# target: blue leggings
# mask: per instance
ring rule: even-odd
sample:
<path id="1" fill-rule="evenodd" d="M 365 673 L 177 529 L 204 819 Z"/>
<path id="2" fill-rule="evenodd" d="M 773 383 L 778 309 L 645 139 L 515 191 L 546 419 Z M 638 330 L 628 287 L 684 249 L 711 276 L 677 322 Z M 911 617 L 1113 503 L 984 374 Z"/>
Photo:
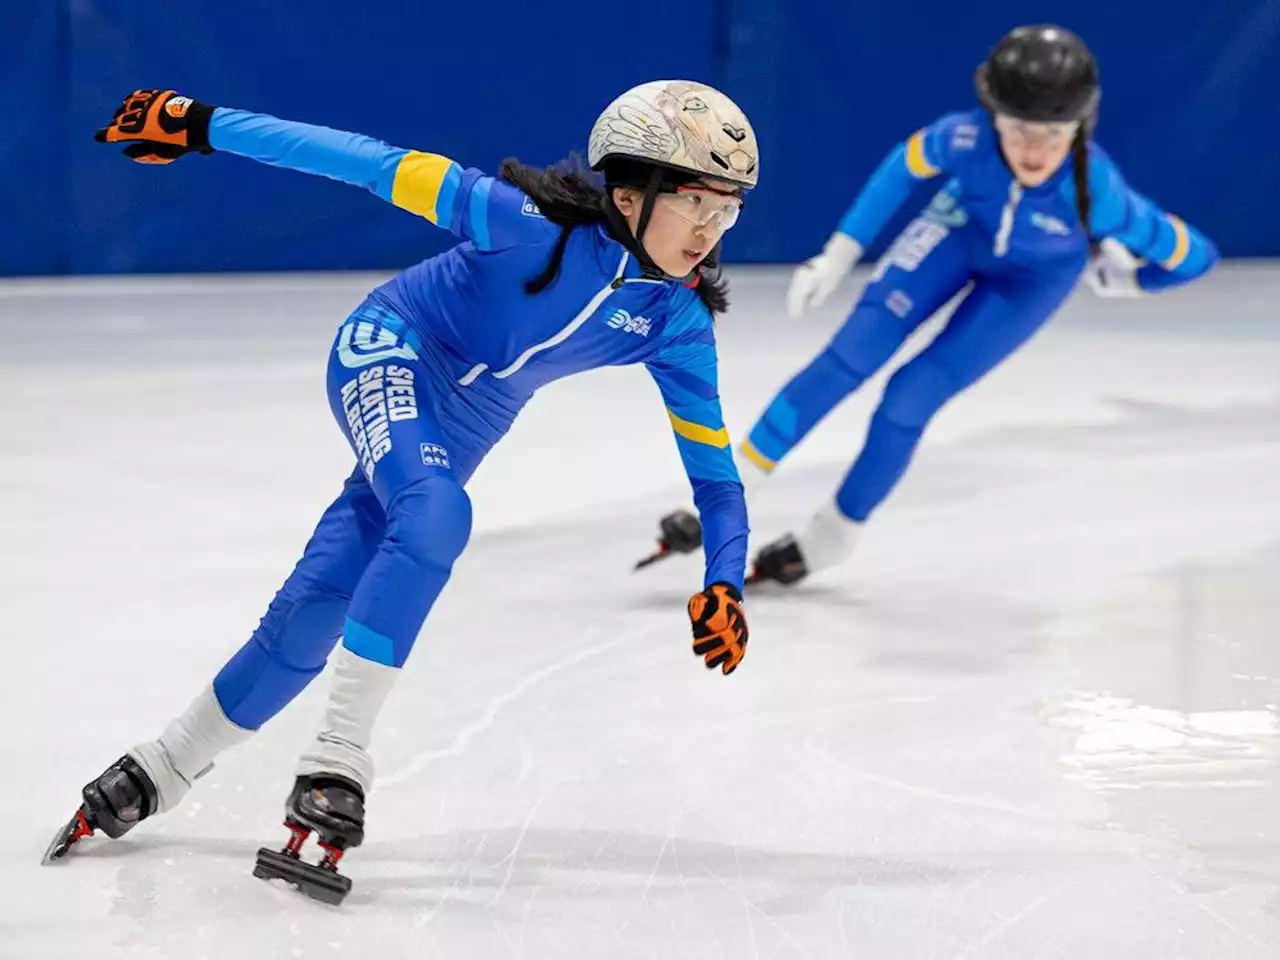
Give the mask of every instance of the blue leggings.
<path id="1" fill-rule="evenodd" d="M 241 728 L 257 729 L 300 693 L 322 669 L 339 636 L 356 655 L 394 667 L 402 667 L 425 620 L 471 534 L 471 504 L 462 484 L 509 423 L 493 427 L 455 415 L 457 386 L 399 335 L 399 319 L 365 306 L 341 327 L 329 361 L 327 384 L 331 408 L 358 460 L 340 495 L 324 513 L 295 568 L 276 595 L 254 634 L 217 675 L 213 688 L 226 716 Z"/>
<path id="2" fill-rule="evenodd" d="M 1030 338 L 1052 316 L 1073 289 L 1083 265 L 1073 260 L 1032 274 L 974 275 L 965 235 L 924 217 L 911 223 L 886 254 L 855 309 L 824 350 L 780 390 L 749 433 L 745 451 L 767 469 L 779 462 L 827 413 L 883 366 L 914 331 L 972 280 L 973 285 L 944 328 L 927 347 L 892 375 L 871 421 L 864 446 L 843 481 L 836 498 L 840 511 L 853 520 L 862 521 L 886 498 L 903 475 L 930 419 L 948 400 L 983 377 Z"/>

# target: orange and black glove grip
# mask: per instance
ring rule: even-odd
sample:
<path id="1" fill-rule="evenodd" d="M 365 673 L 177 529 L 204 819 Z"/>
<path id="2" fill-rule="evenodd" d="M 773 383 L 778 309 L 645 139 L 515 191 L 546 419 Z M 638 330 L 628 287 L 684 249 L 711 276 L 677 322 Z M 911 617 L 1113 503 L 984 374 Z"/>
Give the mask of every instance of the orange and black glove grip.
<path id="1" fill-rule="evenodd" d="M 709 670 L 721 665 L 724 676 L 732 673 L 743 659 L 748 641 L 748 627 L 742 607 L 742 594 L 729 583 L 716 582 L 689 599 L 688 610 L 693 629 L 693 652 L 703 657 Z"/>
<path id="2" fill-rule="evenodd" d="M 128 142 L 124 154 L 137 162 L 148 163 L 168 163 L 189 152 L 212 153 L 213 149 L 209 143 L 209 125 L 215 107 L 177 94 L 174 90 L 140 90 L 130 93 L 115 113 L 110 124 L 95 133 L 95 141 L 109 143 Z"/>

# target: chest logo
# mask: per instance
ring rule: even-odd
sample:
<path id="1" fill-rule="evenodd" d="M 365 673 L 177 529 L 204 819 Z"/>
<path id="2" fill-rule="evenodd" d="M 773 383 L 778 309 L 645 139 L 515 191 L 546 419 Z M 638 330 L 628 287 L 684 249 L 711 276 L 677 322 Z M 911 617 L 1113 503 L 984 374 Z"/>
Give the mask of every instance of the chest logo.
<path id="1" fill-rule="evenodd" d="M 632 333 L 646 338 L 650 332 L 652 321 L 642 316 L 632 316 L 626 309 L 618 309 L 610 317 L 607 324 L 610 328 L 621 330 L 627 333 Z"/>
<path id="2" fill-rule="evenodd" d="M 1072 232 L 1070 227 L 1058 218 L 1038 212 L 1033 212 L 1030 218 L 1032 224 L 1047 233 L 1058 236 L 1069 236 Z"/>

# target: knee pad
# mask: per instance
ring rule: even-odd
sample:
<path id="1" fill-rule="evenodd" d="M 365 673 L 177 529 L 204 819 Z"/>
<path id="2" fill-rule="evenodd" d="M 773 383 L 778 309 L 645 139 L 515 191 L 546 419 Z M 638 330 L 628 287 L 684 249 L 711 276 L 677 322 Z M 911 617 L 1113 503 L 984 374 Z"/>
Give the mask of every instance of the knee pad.
<path id="1" fill-rule="evenodd" d="M 472 510 L 470 498 L 455 478 L 448 476 L 433 476 L 414 482 L 396 495 L 387 508 L 388 523 L 385 542 L 412 562 L 425 569 L 449 569 L 468 543 L 472 526 Z"/>
<path id="2" fill-rule="evenodd" d="M 901 368 L 891 377 L 884 392 L 879 412 L 886 420 L 898 427 L 921 430 L 946 402 L 958 392 L 958 385 L 954 377 L 940 364 L 929 358 L 917 358 Z"/>

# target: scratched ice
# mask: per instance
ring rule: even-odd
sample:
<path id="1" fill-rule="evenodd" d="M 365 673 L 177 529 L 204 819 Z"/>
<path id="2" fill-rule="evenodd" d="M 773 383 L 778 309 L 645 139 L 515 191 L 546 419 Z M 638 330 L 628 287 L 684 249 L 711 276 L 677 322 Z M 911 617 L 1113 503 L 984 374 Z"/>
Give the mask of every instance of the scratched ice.
<path id="1" fill-rule="evenodd" d="M 323 398 L 322 371 L 332 332 L 373 278 L 360 276 L 9 284 L 0 293 L 7 418 L 0 458 L 2 554 L 0 709 L 10 787 L 0 792 L 0 954 L 7 958 L 610 958 L 1273 958 L 1280 955 L 1280 792 L 1277 788 L 1280 583 L 1280 327 L 1280 267 L 1228 266 L 1200 287 L 1136 303 L 1102 303 L 1081 292 L 1058 320 L 1003 369 L 941 412 L 909 475 L 848 565 L 792 590 L 750 597 L 752 646 L 732 679 L 705 673 L 689 651 L 683 601 L 699 584 L 699 562 L 685 557 L 631 575 L 662 514 L 686 496 L 665 413 L 642 369 L 611 370 L 559 383 L 538 397 L 473 482 L 477 532 L 390 701 L 375 746 L 381 780 L 370 799 L 368 843 L 347 859 L 355 890 L 337 911 L 250 876 L 255 848 L 281 840 L 280 814 L 294 759 L 319 716 L 324 680 L 248 745 L 225 757 L 178 811 L 48 869 L 37 861 L 86 780 L 135 740 L 153 736 L 246 637 L 350 464 Z M 797 324 L 782 315 L 783 270 L 736 271 L 735 310 L 719 324 L 726 416 L 736 436 L 839 323 L 839 304 Z M 802 520 L 831 492 L 861 440 L 882 376 L 826 421 L 775 476 L 752 511 L 757 545 Z"/>

